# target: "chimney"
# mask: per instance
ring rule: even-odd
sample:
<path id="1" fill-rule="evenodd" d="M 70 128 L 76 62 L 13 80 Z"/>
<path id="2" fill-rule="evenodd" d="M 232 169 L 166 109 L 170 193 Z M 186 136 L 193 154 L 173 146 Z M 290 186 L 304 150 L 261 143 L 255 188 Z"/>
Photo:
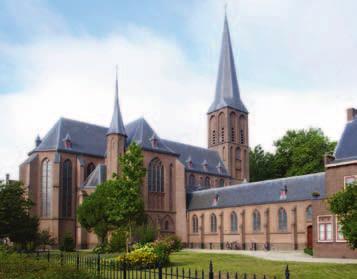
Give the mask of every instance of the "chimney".
<path id="1" fill-rule="evenodd" d="M 351 121 L 354 120 L 355 116 L 356 118 L 357 113 L 357 109 L 353 108 L 348 108 L 347 111 L 347 121 Z"/>
<path id="2" fill-rule="evenodd" d="M 10 174 L 7 173 L 6 176 L 5 180 L 5 184 L 8 185 L 10 181 Z"/>

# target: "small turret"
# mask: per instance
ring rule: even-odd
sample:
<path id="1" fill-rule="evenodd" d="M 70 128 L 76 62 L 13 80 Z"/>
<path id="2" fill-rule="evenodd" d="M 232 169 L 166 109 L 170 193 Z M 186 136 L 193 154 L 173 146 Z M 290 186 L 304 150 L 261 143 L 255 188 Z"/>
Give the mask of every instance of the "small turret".
<path id="1" fill-rule="evenodd" d="M 38 147 L 41 143 L 42 141 L 39 135 L 38 134 L 35 140 L 35 146 Z"/>

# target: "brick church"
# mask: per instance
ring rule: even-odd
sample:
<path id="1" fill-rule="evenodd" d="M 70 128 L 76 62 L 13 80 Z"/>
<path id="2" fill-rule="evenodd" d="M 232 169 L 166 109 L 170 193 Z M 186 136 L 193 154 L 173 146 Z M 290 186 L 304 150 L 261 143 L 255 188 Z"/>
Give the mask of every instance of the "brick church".
<path id="1" fill-rule="evenodd" d="M 357 257 L 357 251 L 350 250 L 340 231 L 338 220 L 327 208 L 325 201 L 327 197 L 346 186 L 357 178 L 357 112 L 353 109 L 348 109 L 348 121 L 334 155 L 325 157 L 325 172 L 293 177 L 249 183 L 249 113 L 241 98 L 236 72 L 227 18 L 225 18 L 217 81 L 214 99 L 207 112 L 208 130 L 208 148 L 198 147 L 161 138 L 145 119 L 141 118 L 125 125 L 121 114 L 118 95 L 118 79 L 116 79 L 114 110 L 109 127 L 104 127 L 61 117 L 41 140 L 37 136 L 35 147 L 20 167 L 20 179 L 26 188 L 31 199 L 37 203 L 32 212 L 40 217 L 40 227 L 49 231 L 58 241 L 67 233 L 72 234 L 78 248 L 94 247 L 97 242 L 96 236 L 82 228 L 76 221 L 76 207 L 101 183 L 119 171 L 117 158 L 123 154 L 130 143 L 135 142 L 142 147 L 147 172 L 142 189 L 146 212 L 150 222 L 163 234 L 176 233 L 188 247 L 211 249 L 262 249 L 289 250 L 313 247 L 315 257 Z"/>

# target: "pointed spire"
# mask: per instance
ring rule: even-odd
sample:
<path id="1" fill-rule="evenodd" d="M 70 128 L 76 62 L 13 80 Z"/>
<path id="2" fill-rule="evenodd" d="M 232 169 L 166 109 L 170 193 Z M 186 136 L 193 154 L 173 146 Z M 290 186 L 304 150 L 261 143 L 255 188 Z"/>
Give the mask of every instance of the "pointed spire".
<path id="1" fill-rule="evenodd" d="M 126 134 L 122 118 L 120 110 L 118 92 L 118 68 L 116 65 L 116 74 L 115 93 L 115 98 L 114 109 L 110 126 L 108 130 L 107 135 L 112 134 L 120 134 L 126 136 Z"/>
<path id="2" fill-rule="evenodd" d="M 239 89 L 236 72 L 230 35 L 227 17 L 225 13 L 223 36 L 221 48 L 219 67 L 217 80 L 216 87 L 215 97 L 214 101 L 210 107 L 208 113 L 218 110 L 224 107 L 230 107 L 238 110 L 242 112 L 249 113 L 240 98 L 240 94 Z"/>

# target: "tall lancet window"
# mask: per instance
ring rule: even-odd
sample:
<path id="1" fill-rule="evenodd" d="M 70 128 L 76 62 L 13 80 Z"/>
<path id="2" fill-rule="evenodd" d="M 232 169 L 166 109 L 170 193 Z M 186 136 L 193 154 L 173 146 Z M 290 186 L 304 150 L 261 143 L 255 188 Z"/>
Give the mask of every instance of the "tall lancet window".
<path id="1" fill-rule="evenodd" d="M 158 158 L 154 158 L 149 164 L 148 173 L 148 188 L 149 192 L 164 192 L 164 168 L 161 162 Z"/>
<path id="2" fill-rule="evenodd" d="M 62 211 L 62 217 L 71 217 L 72 215 L 72 168 L 72 164 L 70 160 L 65 160 L 62 167 L 62 208 L 61 213 Z"/>
<path id="3" fill-rule="evenodd" d="M 51 216 L 51 212 L 52 188 L 52 164 L 50 160 L 49 159 L 45 159 L 42 163 L 41 184 L 41 216 L 44 217 L 49 217 Z"/>
<path id="4" fill-rule="evenodd" d="M 243 115 L 241 115 L 239 119 L 240 135 L 240 144 L 245 144 L 245 116 Z"/>

